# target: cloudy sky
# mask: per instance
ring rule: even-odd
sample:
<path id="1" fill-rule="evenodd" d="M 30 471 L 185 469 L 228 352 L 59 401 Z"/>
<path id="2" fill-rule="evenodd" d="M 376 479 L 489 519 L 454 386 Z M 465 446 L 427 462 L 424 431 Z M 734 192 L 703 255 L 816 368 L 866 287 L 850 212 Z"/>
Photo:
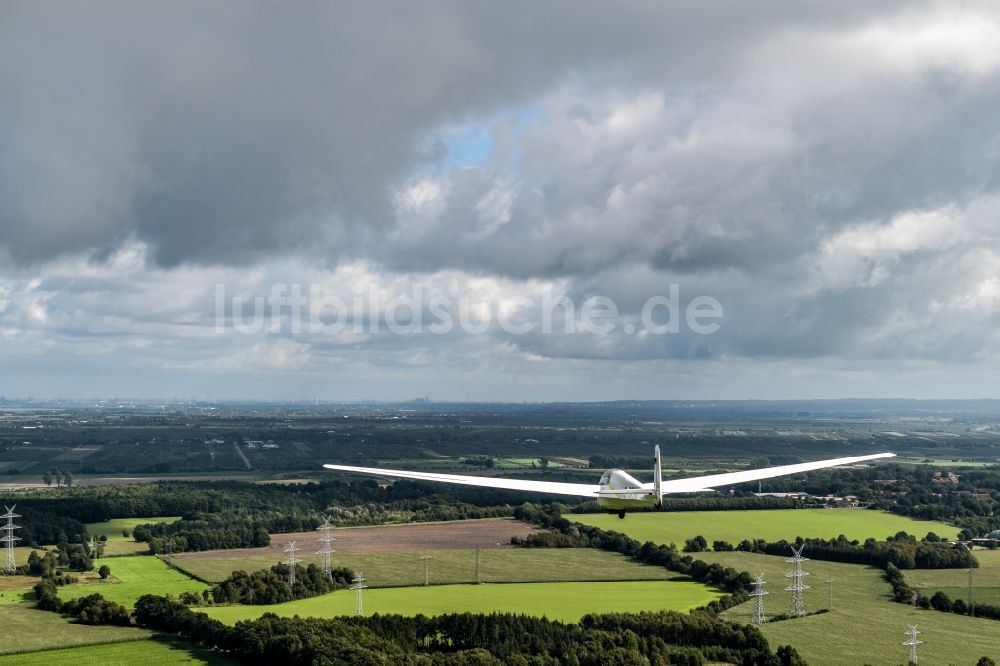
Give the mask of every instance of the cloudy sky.
<path id="1" fill-rule="evenodd" d="M 0 21 L 0 395 L 381 399 L 582 400 L 623 398 L 1000 397 L 1000 10 L 996 2 L 662 2 L 255 2 L 3 3 Z M 595 298 L 615 306 L 609 333 L 592 331 L 578 316 Z M 695 330 L 682 316 L 692 302 L 718 306 L 712 334 Z M 431 330 L 443 311 L 476 324 Z M 305 315 L 293 313 L 294 288 L 302 292 Z M 546 329 L 546 302 L 560 304 Z"/>

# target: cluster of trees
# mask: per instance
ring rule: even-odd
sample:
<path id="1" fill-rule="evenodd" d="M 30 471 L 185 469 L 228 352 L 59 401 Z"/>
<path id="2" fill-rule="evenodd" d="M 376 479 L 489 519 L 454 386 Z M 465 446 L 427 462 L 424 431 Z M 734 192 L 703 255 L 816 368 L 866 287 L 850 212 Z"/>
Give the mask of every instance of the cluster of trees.
<path id="1" fill-rule="evenodd" d="M 736 625 L 704 612 L 685 614 L 669 612 L 585 616 L 579 624 L 566 624 L 528 616 L 455 614 L 432 617 L 404 617 L 396 615 L 338 619 L 284 618 L 271 614 L 230 628 L 167 598 L 148 595 L 137 600 L 134 616 L 138 626 L 180 635 L 252 664 L 282 664 L 293 666 L 329 663 L 360 666 L 374 663 L 429 666 L 522 664 L 592 666 L 636 664 L 674 664 L 701 665 L 707 660 L 750 665 L 787 666 L 804 664 L 793 649 L 786 646 L 773 653 L 757 627 Z"/>
<path id="2" fill-rule="evenodd" d="M 487 469 L 494 469 L 496 464 L 495 459 L 491 456 L 479 456 L 462 459 L 461 461 L 463 465 L 474 466 L 481 466 Z"/>
<path id="3" fill-rule="evenodd" d="M 80 520 L 62 510 L 61 503 L 48 506 L 39 503 L 19 501 L 17 511 L 23 516 L 19 523 L 22 527 L 19 534 L 25 545 L 36 547 L 61 543 L 84 543 L 88 537 L 86 527 Z"/>
<path id="4" fill-rule="evenodd" d="M 72 487 L 74 479 L 72 473 L 68 470 L 61 471 L 55 468 L 53 468 L 42 475 L 42 479 L 48 487 L 51 487 L 52 483 L 55 482 L 57 487 L 61 485 L 67 487 Z"/>
<path id="5" fill-rule="evenodd" d="M 135 541 L 146 542 L 152 555 L 166 552 L 199 551 L 220 549 L 262 547 L 270 544 L 270 535 L 265 527 L 251 519 L 231 520 L 222 514 L 207 514 L 194 519 L 184 519 L 171 523 L 158 523 L 136 526 L 133 531 Z"/>
<path id="6" fill-rule="evenodd" d="M 796 539 L 794 545 L 799 546 L 804 543 L 811 559 L 871 565 L 885 568 L 891 564 L 900 569 L 912 569 L 961 568 L 978 567 L 978 562 L 969 550 L 962 545 L 952 546 L 946 542 L 919 540 L 901 531 L 883 542 L 869 537 L 863 544 L 855 540 L 849 540 L 842 535 L 835 539 Z M 735 550 L 787 556 L 791 545 L 788 541 L 767 542 L 763 540 L 744 540 L 735 546 Z"/>
<path id="7" fill-rule="evenodd" d="M 28 558 L 27 564 L 18 568 L 18 573 L 41 577 L 49 580 L 56 585 L 63 585 L 78 582 L 77 578 L 67 573 L 59 573 L 60 560 L 57 552 L 48 552 L 41 556 L 35 551 L 31 551 Z"/>
<path id="8" fill-rule="evenodd" d="M 58 545 L 54 551 L 49 551 L 40 556 L 36 551 L 31 551 L 26 564 L 19 567 L 19 573 L 51 578 L 57 576 L 57 572 L 61 568 L 79 572 L 93 570 L 93 564 L 86 545 L 73 543 L 63 543 Z"/>
<path id="9" fill-rule="evenodd" d="M 102 595 L 95 593 L 77 599 L 63 602 L 60 612 L 76 618 L 83 624 L 129 626 L 131 622 L 131 615 L 128 609 L 122 605 L 112 601 L 104 599 Z"/>
<path id="10" fill-rule="evenodd" d="M 944 591 L 937 591 L 929 597 L 921 594 L 916 600 L 916 604 L 923 608 L 929 608 L 939 611 L 960 614 L 973 614 L 977 617 L 982 617 L 1000 621 L 1000 606 L 988 604 L 975 603 L 971 606 L 960 598 L 952 600 Z"/>
<path id="11" fill-rule="evenodd" d="M 886 580 L 892 586 L 894 601 L 901 603 L 912 604 L 916 596 L 916 592 L 908 585 L 902 572 L 893 563 L 886 564 L 885 573 Z"/>
<path id="12" fill-rule="evenodd" d="M 128 609 L 118 603 L 104 599 L 102 595 L 95 593 L 74 600 L 60 601 L 55 583 L 47 577 L 34 586 L 34 592 L 37 598 L 37 607 L 42 610 L 57 612 L 77 618 L 81 623 L 95 625 L 110 625 L 127 626 L 131 624 L 131 616 Z"/>
<path id="13" fill-rule="evenodd" d="M 59 544 L 56 551 L 58 565 L 65 567 L 73 571 L 83 572 L 92 570 L 93 566 L 89 550 L 86 544 L 70 543 Z"/>
<path id="14" fill-rule="evenodd" d="M 795 498 L 785 497 L 759 497 L 750 493 L 743 493 L 737 492 L 734 496 L 664 497 L 662 508 L 656 511 L 670 512 L 675 511 L 707 511 L 740 510 L 795 509 L 804 507 L 805 503 Z M 605 511 L 596 502 L 587 501 L 582 503 L 566 507 L 566 512 L 573 513 L 596 513 Z M 642 509 L 641 511 L 654 511 L 654 509 Z"/>
<path id="15" fill-rule="evenodd" d="M 556 532 L 535 532 L 525 537 L 512 536 L 510 541 L 512 546 L 527 548 L 579 548 L 586 547 L 585 541 L 578 535 L 573 535 Z"/>
<path id="16" fill-rule="evenodd" d="M 294 588 L 288 585 L 289 566 L 280 563 L 267 570 L 261 570 L 250 573 L 241 570 L 233 572 L 229 577 L 214 587 L 211 592 L 212 599 L 217 603 L 266 604 L 279 603 L 314 596 L 347 587 L 354 576 L 354 572 L 346 568 L 332 568 L 330 577 L 325 576 L 320 568 L 313 564 L 304 567 L 296 565 Z"/>

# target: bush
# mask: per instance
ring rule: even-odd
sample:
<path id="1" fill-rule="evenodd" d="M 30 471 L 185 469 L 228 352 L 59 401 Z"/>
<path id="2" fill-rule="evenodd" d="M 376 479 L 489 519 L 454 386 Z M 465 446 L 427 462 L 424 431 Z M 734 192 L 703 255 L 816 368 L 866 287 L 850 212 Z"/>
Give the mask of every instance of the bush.
<path id="1" fill-rule="evenodd" d="M 118 603 L 104 599 L 100 594 L 95 593 L 70 601 L 64 602 L 60 610 L 64 614 L 78 618 L 81 623 L 95 625 L 106 625 L 127 626 L 132 623 L 128 609 Z"/>
<path id="2" fill-rule="evenodd" d="M 938 591 L 933 594 L 930 599 L 930 606 L 935 610 L 949 612 L 952 610 L 952 604 L 950 598 L 945 593 Z"/>

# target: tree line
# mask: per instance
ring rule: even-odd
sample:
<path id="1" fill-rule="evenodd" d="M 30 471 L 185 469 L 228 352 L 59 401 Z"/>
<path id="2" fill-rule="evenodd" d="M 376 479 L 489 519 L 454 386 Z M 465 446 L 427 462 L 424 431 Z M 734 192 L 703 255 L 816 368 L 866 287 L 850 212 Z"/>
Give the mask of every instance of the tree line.
<path id="1" fill-rule="evenodd" d="M 886 580 L 892 585 L 894 601 L 901 603 L 917 605 L 921 608 L 966 615 L 966 614 L 1000 621 L 1000 606 L 989 604 L 978 603 L 969 604 L 961 598 L 952 599 L 944 592 L 939 590 L 930 595 L 924 594 L 910 587 L 901 571 L 890 563 L 886 568 Z"/>
<path id="2" fill-rule="evenodd" d="M 323 594 L 339 589 L 346 588 L 354 577 L 354 572 L 344 567 L 332 568 L 329 578 L 313 562 L 307 566 L 295 565 L 296 569 L 294 586 L 288 586 L 289 568 L 286 564 L 273 565 L 269 570 L 261 570 L 250 573 L 240 570 L 235 571 L 223 581 L 213 587 L 211 591 L 211 597 L 215 603 L 266 604 L 274 604 Z"/>
<path id="3" fill-rule="evenodd" d="M 180 635 L 251 664 L 285 664 L 292 666 L 332 663 L 359 666 L 373 663 L 430 666 L 523 664 L 585 666 L 703 664 L 707 661 L 774 666 L 804 663 L 792 649 L 785 647 L 774 653 L 757 627 L 735 625 L 703 612 L 687 614 L 669 612 L 585 616 L 579 624 L 566 624 L 540 618 L 507 614 L 451 614 L 433 617 L 388 615 L 338 619 L 284 618 L 270 613 L 230 628 L 167 598 L 148 595 L 137 600 L 134 616 L 137 626 Z"/>
<path id="4" fill-rule="evenodd" d="M 978 567 L 978 562 L 968 548 L 960 544 L 953 546 L 946 542 L 918 540 L 903 531 L 882 541 L 870 538 L 861 543 L 856 540 L 848 540 L 843 534 L 834 539 L 809 538 L 805 539 L 800 537 L 791 543 L 785 540 L 770 542 L 763 540 L 744 540 L 733 547 L 724 542 L 715 542 L 715 549 L 762 553 L 772 555 L 788 555 L 793 544 L 797 547 L 805 544 L 810 559 L 869 565 L 885 568 L 891 564 L 900 569 L 929 569 Z"/>

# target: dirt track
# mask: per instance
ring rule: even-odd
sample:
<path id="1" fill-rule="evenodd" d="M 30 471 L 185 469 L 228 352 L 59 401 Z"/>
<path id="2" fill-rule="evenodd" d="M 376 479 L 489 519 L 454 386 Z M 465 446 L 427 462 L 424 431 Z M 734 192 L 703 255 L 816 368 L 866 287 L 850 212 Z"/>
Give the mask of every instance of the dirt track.
<path id="1" fill-rule="evenodd" d="M 482 549 L 508 547 L 512 536 L 523 537 L 540 530 L 532 525 L 511 519 L 487 519 L 450 522 L 350 528 L 336 528 L 332 533 L 336 540 L 331 546 L 340 554 L 350 554 L 431 550 L 446 550 L 474 548 L 478 543 Z M 271 546 L 251 549 L 209 551 L 174 555 L 175 559 L 246 556 L 265 556 L 282 557 L 285 544 L 294 539 L 307 552 L 316 544 L 317 532 L 271 534 Z"/>

